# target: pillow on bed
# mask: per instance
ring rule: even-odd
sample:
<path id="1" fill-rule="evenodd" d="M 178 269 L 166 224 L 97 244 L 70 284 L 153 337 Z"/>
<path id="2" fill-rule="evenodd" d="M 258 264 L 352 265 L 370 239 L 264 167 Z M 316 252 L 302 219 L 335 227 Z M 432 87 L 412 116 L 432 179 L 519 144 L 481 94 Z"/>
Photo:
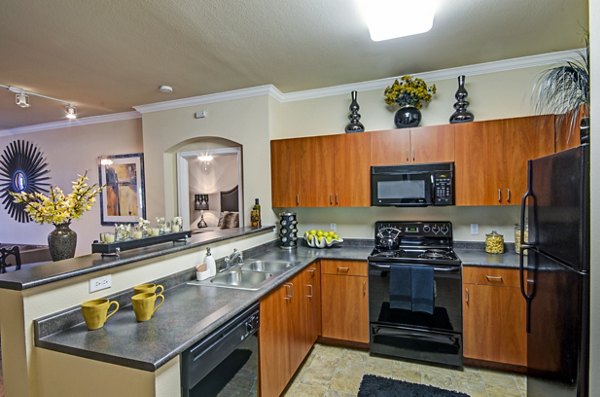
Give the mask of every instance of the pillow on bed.
<path id="1" fill-rule="evenodd" d="M 239 227 L 239 212 L 234 212 L 224 211 L 220 219 L 218 226 L 222 229 L 226 229 L 235 228 Z"/>

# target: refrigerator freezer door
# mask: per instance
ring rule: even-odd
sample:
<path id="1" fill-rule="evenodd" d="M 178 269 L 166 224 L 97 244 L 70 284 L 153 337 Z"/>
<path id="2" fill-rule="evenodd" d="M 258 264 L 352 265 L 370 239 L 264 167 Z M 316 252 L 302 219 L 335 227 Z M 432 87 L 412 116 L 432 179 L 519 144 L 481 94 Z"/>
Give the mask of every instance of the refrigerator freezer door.
<path id="1" fill-rule="evenodd" d="M 587 396 L 588 351 L 589 307 L 589 275 L 577 271 L 534 250 L 529 250 L 527 272 L 532 294 L 531 304 L 527 314 L 530 322 L 530 331 L 527 336 L 528 352 L 527 358 L 528 372 L 528 397 L 566 397 Z"/>
<path id="2" fill-rule="evenodd" d="M 538 250 L 561 261 L 578 270 L 589 271 L 588 244 L 589 212 L 588 206 L 589 198 L 589 173 L 588 146 L 582 146 L 549 156 L 530 161 L 529 190 L 533 197 L 528 200 L 529 232 L 529 242 Z"/>

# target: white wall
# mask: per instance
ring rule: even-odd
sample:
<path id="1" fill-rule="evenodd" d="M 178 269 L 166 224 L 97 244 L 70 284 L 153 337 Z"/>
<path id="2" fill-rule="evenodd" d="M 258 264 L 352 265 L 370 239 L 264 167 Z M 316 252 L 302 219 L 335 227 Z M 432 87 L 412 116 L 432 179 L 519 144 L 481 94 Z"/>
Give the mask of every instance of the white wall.
<path id="1" fill-rule="evenodd" d="M 463 207 L 412 209 L 402 208 L 353 208 L 321 209 L 297 208 L 291 209 L 298 214 L 299 231 L 315 228 L 327 229 L 335 222 L 342 237 L 373 238 L 373 223 L 378 220 L 448 220 L 453 222 L 456 240 L 473 241 L 483 241 L 486 234 L 493 229 L 504 235 L 506 242 L 514 242 L 513 226 L 519 219 L 519 206 L 503 207 Z M 470 103 L 469 110 L 473 112 L 476 120 L 483 120 L 525 116 L 534 114 L 530 99 L 534 83 L 539 73 L 548 66 L 539 66 L 501 72 L 497 72 L 466 77 L 466 87 Z M 351 98 L 349 93 L 315 99 L 280 103 L 273 99 L 270 104 L 271 139 L 343 133 L 347 120 Z M 389 110 L 383 101 L 383 89 L 358 92 L 359 113 L 366 130 L 377 130 L 395 128 L 393 122 L 394 111 Z M 429 105 L 422 110 L 422 125 L 448 124 L 449 116 L 453 113 L 454 95 L 458 86 L 456 78 L 437 81 L 425 81 L 437 85 L 437 94 Z M 470 234 L 470 223 L 479 224 L 479 233 L 475 236 Z"/>
<path id="2" fill-rule="evenodd" d="M 138 153 L 142 151 L 141 119 L 135 119 L 99 124 L 94 124 L 49 130 L 39 132 L 0 137 L 0 149 L 4 147 L 14 140 L 25 140 L 36 144 L 46 157 L 51 178 L 50 183 L 61 187 L 65 193 L 71 192 L 71 183 L 78 175 L 88 171 L 89 183 L 98 183 L 98 156 L 103 155 Z M 12 243 L 47 244 L 47 234 L 54 229 L 52 225 L 41 225 L 32 222 L 25 224 L 17 222 L 10 217 L 5 209 L 0 207 L 0 242 Z M 101 226 L 99 200 L 93 207 L 78 220 L 73 221 L 71 228 L 77 232 L 78 238 L 76 256 L 91 253 L 91 242 L 97 240 L 101 231 L 111 230 L 113 228 Z"/>

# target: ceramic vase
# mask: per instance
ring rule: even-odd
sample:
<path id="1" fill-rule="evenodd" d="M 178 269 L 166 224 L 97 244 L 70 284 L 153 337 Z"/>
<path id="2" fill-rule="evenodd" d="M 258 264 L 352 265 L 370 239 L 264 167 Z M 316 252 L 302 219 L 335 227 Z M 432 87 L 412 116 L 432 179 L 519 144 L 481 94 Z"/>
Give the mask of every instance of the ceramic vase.
<path id="1" fill-rule="evenodd" d="M 52 260 L 57 261 L 65 259 L 74 258 L 77 240 L 77 236 L 76 232 L 70 229 L 70 223 L 65 223 L 61 224 L 55 225 L 55 229 L 48 234 L 48 245 Z"/>
<path id="2" fill-rule="evenodd" d="M 458 77 L 458 88 L 455 94 L 455 97 L 457 101 L 453 106 L 455 108 L 455 112 L 450 116 L 449 123 L 455 123 L 472 122 L 474 119 L 474 114 L 467 110 L 470 102 L 466 100 L 468 93 L 465 87 L 465 77 L 466 76 L 462 75 Z"/>
<path id="3" fill-rule="evenodd" d="M 420 110 L 413 106 L 403 106 L 396 112 L 394 120 L 395 124 L 397 128 L 404 128 L 417 127 L 421 120 L 421 114 Z"/>
<path id="4" fill-rule="evenodd" d="M 349 108 L 351 114 L 348 116 L 350 123 L 346 126 L 345 131 L 347 133 L 360 132 L 364 132 L 364 128 L 363 124 L 359 122 L 361 116 L 358 112 L 360 107 L 357 101 L 357 91 L 351 91 L 351 100 L 352 98 L 351 104 Z"/>

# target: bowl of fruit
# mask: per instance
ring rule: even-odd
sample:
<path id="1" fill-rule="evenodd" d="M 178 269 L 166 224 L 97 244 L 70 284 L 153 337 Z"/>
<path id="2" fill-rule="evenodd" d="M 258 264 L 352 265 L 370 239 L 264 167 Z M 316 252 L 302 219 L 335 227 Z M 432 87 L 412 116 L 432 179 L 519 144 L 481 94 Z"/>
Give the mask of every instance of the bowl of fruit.
<path id="1" fill-rule="evenodd" d="M 343 239 L 339 237 L 339 235 L 333 231 L 326 232 L 322 230 L 313 230 L 315 229 L 305 232 L 304 239 L 309 247 L 316 248 L 329 248 L 335 245 L 343 242 Z"/>

